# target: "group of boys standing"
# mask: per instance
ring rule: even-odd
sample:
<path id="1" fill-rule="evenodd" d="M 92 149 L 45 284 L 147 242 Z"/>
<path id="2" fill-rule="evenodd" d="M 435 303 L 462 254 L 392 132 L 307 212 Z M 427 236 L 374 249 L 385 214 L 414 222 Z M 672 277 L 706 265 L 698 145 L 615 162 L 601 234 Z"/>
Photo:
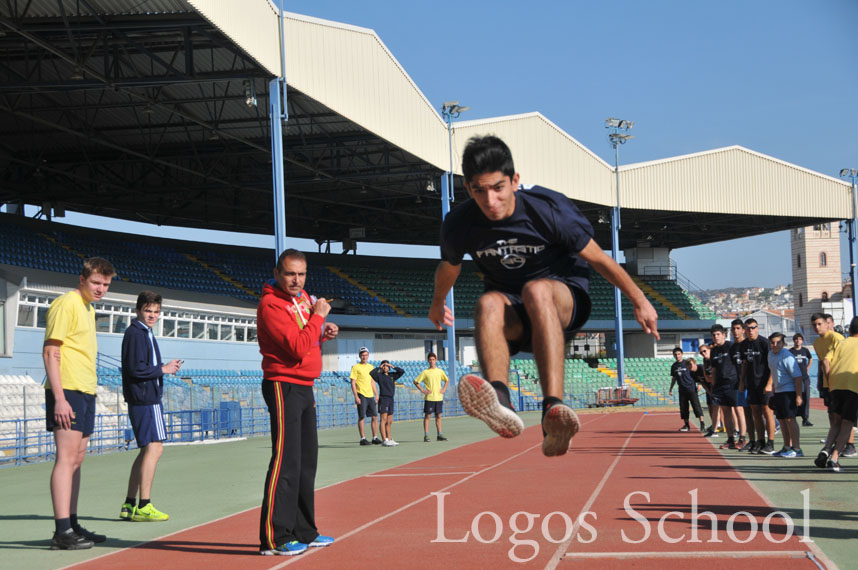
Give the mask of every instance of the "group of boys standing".
<path id="1" fill-rule="evenodd" d="M 395 402 L 396 382 L 405 372 L 402 368 L 391 365 L 388 360 L 384 360 L 376 367 L 369 363 L 369 350 L 363 346 L 359 350 L 359 362 L 351 367 L 350 381 L 358 416 L 359 446 L 380 445 L 386 447 L 391 447 L 399 445 L 393 438 L 391 434 Z M 430 442 L 429 431 L 429 419 L 434 415 L 438 441 L 447 441 L 442 430 L 443 398 L 448 386 L 448 378 L 443 370 L 437 367 L 437 356 L 431 352 L 427 356 L 428 367 L 414 379 L 413 384 L 424 396 L 424 442 Z M 372 441 L 366 439 L 365 424 L 365 417 L 371 417 Z M 381 439 L 377 436 L 380 429 Z M 380 414 L 380 425 L 377 419 Z"/>
<path id="2" fill-rule="evenodd" d="M 675 361 L 671 369 L 672 380 L 669 393 L 675 384 L 679 386 L 680 415 L 684 423 L 679 431 L 689 431 L 689 406 L 693 409 L 705 437 L 718 437 L 717 426 L 722 422 L 728 439 L 720 448 L 787 458 L 804 457 L 800 442 L 799 416 L 804 427 L 813 426 L 809 419 L 810 381 L 808 370 L 813 359 L 810 351 L 803 346 L 804 338 L 800 332 L 793 336 L 793 347 L 785 350 L 785 335 L 777 331 L 766 339 L 759 337 L 759 325 L 754 318 L 743 321 L 736 318 L 731 324 L 732 341 L 727 339 L 727 332 L 721 324 L 711 326 L 712 343 L 701 346 L 699 351 L 704 363 L 700 367 L 693 358 L 685 360 L 679 346 L 673 350 Z M 811 323 L 819 337 L 813 345 L 820 358 L 818 389 L 827 406 L 831 409 L 829 385 L 832 358 L 843 336 L 834 331 L 831 315 L 813 314 Z M 818 466 L 839 470 L 838 458 L 855 456 L 854 435 L 851 431 L 838 455 L 833 449 L 838 434 L 834 434 L 816 460 Z M 707 430 L 698 397 L 698 384 L 704 387 L 711 421 Z M 781 431 L 784 446 L 778 451 L 774 450 L 774 440 L 777 429 Z M 831 426 L 840 425 L 840 420 L 831 418 Z M 845 417 L 850 418 L 851 407 Z"/>

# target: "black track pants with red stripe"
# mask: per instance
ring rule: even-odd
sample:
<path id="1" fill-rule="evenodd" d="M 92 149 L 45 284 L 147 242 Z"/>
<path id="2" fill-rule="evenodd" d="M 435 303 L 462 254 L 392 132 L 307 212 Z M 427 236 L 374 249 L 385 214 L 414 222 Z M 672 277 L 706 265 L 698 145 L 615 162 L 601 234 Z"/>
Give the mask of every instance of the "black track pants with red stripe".
<path id="1" fill-rule="evenodd" d="M 260 522 L 260 543 L 263 550 L 271 549 L 293 540 L 305 543 L 311 542 L 318 536 L 314 516 L 314 490 L 318 456 L 318 443 L 315 405 L 312 387 L 282 382 L 262 380 L 262 392 L 270 414 L 272 449 L 272 454 L 265 482 Z"/>

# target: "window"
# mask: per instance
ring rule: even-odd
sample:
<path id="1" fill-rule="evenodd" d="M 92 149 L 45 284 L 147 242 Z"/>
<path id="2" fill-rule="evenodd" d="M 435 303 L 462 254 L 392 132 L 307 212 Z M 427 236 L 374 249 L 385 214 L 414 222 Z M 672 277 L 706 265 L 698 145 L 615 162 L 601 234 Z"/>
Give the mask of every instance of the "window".
<path id="1" fill-rule="evenodd" d="M 825 252 L 821 252 L 819 256 L 819 259 L 820 267 L 827 267 L 827 255 Z"/>
<path id="2" fill-rule="evenodd" d="M 174 337 L 176 329 L 176 321 L 173 319 L 164 319 L 161 321 L 162 327 L 162 336 L 167 337 Z"/>
<path id="3" fill-rule="evenodd" d="M 802 307 L 803 305 L 803 298 L 801 293 L 799 293 L 798 298 L 798 303 L 799 307 Z"/>
<path id="4" fill-rule="evenodd" d="M 796 261 L 798 269 L 799 268 L 801 268 L 801 256 L 799 253 L 796 257 Z"/>
<path id="5" fill-rule="evenodd" d="M 36 307 L 32 306 L 24 305 L 19 304 L 18 309 L 18 318 L 17 325 L 20 326 L 32 327 L 34 324 L 33 319 L 36 311 Z"/>
<path id="6" fill-rule="evenodd" d="M 823 291 L 821 295 L 821 301 L 824 302 L 828 302 L 829 300 L 829 296 L 827 292 Z"/>

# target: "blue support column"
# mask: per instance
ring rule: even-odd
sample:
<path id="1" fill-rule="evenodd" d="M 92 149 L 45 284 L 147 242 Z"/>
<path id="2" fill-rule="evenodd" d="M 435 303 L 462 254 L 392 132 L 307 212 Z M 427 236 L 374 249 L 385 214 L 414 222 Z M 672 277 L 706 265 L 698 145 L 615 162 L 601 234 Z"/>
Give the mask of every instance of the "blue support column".
<path id="1" fill-rule="evenodd" d="M 858 266 L 855 265 L 858 260 L 858 253 L 856 250 L 856 240 L 858 240 L 858 220 L 856 220 L 858 208 L 858 192 L 856 192 L 856 180 L 854 174 L 852 177 L 852 196 L 853 214 L 848 226 L 849 230 L 850 273 L 851 279 L 851 287 L 853 310 L 853 317 L 858 316 L 858 303 L 856 299 L 856 286 L 858 286 Z"/>
<path id="2" fill-rule="evenodd" d="M 272 168 L 275 251 L 275 260 L 286 247 L 285 200 L 285 179 L 284 174 L 282 116 L 281 97 L 281 79 L 275 78 L 269 82 L 269 106 L 271 134 Z"/>
<path id="3" fill-rule="evenodd" d="M 455 319 L 453 324 L 447 327 L 447 357 L 448 369 L 447 374 L 450 385 L 457 386 L 456 356 L 457 356 L 455 337 Z M 442 222 L 450 211 L 450 198 L 453 192 L 453 176 L 452 172 L 447 172 L 442 175 L 441 183 L 442 205 Z M 454 292 L 452 287 L 446 298 L 446 303 L 455 318 L 454 301 Z"/>

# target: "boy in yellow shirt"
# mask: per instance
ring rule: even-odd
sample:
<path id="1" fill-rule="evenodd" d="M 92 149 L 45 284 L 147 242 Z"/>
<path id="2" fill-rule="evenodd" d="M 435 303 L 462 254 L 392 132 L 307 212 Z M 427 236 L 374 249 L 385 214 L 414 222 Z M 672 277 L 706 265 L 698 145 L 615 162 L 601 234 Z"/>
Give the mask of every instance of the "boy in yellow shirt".
<path id="1" fill-rule="evenodd" d="M 436 367 L 437 361 L 436 355 L 430 352 L 427 356 L 429 367 L 420 373 L 414 381 L 415 386 L 425 395 L 424 410 L 424 442 L 430 442 L 429 433 L 429 421 L 430 415 L 434 414 L 438 441 L 448 441 L 442 432 L 443 395 L 448 386 L 448 379 L 444 371 Z"/>

